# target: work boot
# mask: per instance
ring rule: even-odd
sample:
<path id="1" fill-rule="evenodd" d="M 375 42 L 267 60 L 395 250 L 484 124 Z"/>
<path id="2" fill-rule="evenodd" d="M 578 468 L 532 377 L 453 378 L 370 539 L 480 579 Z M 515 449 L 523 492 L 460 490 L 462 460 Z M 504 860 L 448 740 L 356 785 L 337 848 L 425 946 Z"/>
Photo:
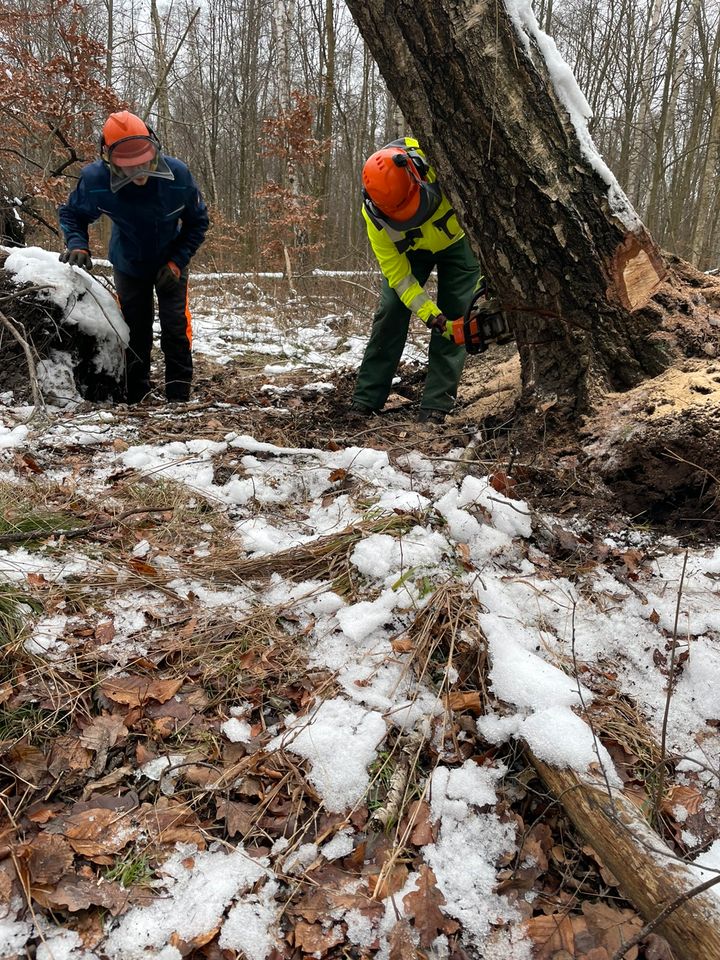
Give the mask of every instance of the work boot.
<path id="1" fill-rule="evenodd" d="M 430 424 L 443 424 L 447 415 L 447 411 L 437 409 L 421 408 L 418 414 L 418 422 Z"/>
<path id="2" fill-rule="evenodd" d="M 359 403 L 352 401 L 347 411 L 347 417 L 351 419 L 368 419 L 378 413 L 378 411 Z"/>

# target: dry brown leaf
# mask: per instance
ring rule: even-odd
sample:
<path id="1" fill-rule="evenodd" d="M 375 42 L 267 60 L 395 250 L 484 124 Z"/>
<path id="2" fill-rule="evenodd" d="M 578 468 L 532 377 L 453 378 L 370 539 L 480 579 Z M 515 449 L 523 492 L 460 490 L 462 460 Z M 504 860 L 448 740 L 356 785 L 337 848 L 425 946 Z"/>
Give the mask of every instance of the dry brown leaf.
<path id="1" fill-rule="evenodd" d="M 517 485 L 517 481 L 502 471 L 496 471 L 489 476 L 491 486 L 498 492 L 508 497 L 517 499 L 517 495 L 513 492 Z"/>
<path id="2" fill-rule="evenodd" d="M 340 468 L 335 468 L 329 475 L 329 481 L 332 483 L 342 482 L 346 479 L 347 475 L 347 470 Z"/>
<path id="3" fill-rule="evenodd" d="M 114 639 L 116 631 L 112 620 L 108 620 L 100 623 L 96 626 L 94 633 L 95 637 L 101 644 L 105 644 L 109 643 Z"/>
<path id="4" fill-rule="evenodd" d="M 604 947 L 610 957 L 614 956 L 618 949 L 625 943 L 629 942 L 639 931 L 643 927 L 642 919 L 632 910 L 614 908 L 602 902 L 590 903 L 582 903 L 582 912 L 586 920 L 589 932 L 595 937 L 598 947 Z M 626 953 L 625 960 L 636 960 L 638 953 L 638 947 L 632 947 Z"/>
<path id="5" fill-rule="evenodd" d="M 61 810 L 65 808 L 64 804 L 58 802 L 52 803 L 47 803 L 40 801 L 28 808 L 25 813 L 25 817 L 33 823 L 44 824 L 53 819 Z"/>
<path id="6" fill-rule="evenodd" d="M 133 557 L 128 560 L 128 566 L 131 567 L 134 571 L 142 576 L 153 578 L 158 575 L 158 571 L 155 567 L 139 558 Z"/>
<path id="7" fill-rule="evenodd" d="M 182 940 L 180 936 L 175 932 L 170 936 L 169 941 L 170 945 L 176 947 L 184 957 L 194 950 L 204 946 L 212 941 L 220 931 L 221 925 L 218 925 L 211 929 L 194 937 L 189 941 Z"/>
<path id="8" fill-rule="evenodd" d="M 420 869 L 420 875 L 416 883 L 417 889 L 404 897 L 403 904 L 405 914 L 414 919 L 414 927 L 419 932 L 421 947 L 429 948 L 440 933 L 451 934 L 459 929 L 458 923 L 445 915 L 440 908 L 447 902 L 437 886 L 436 878 L 432 870 L 425 863 Z"/>
<path id="9" fill-rule="evenodd" d="M 97 753 L 113 748 L 118 740 L 127 736 L 128 732 L 122 718 L 116 714 L 103 714 L 92 719 L 92 721 L 83 731 L 80 736 L 80 740 L 85 747 Z"/>
<path id="10" fill-rule="evenodd" d="M 389 956 L 390 960 L 417 960 L 418 954 L 415 945 L 410 924 L 405 920 L 399 920 L 393 928 L 389 935 L 389 939 L 390 951 Z"/>
<path id="11" fill-rule="evenodd" d="M 16 777 L 33 787 L 39 786 L 47 779 L 48 769 L 46 758 L 42 751 L 37 747 L 21 743 L 12 748 L 4 757 L 4 763 Z"/>
<path id="12" fill-rule="evenodd" d="M 548 916 L 537 916 L 526 921 L 525 926 L 528 936 L 533 941 L 533 960 L 552 960 L 560 950 L 565 950 L 571 958 L 575 956 L 575 941 L 572 921 L 569 916 L 562 914 L 552 914 Z"/>
<path id="13" fill-rule="evenodd" d="M 410 637 L 404 636 L 395 639 L 391 641 L 392 650 L 396 653 L 406 653 L 410 652 L 414 649 L 415 643 Z"/>
<path id="14" fill-rule="evenodd" d="M 536 823 L 524 839 L 521 851 L 523 862 L 533 861 L 535 866 L 543 873 L 548 867 L 548 854 L 553 844 L 552 832 L 547 824 Z"/>
<path id="15" fill-rule="evenodd" d="M 40 833 L 29 842 L 22 845 L 18 848 L 17 855 L 24 863 L 27 869 L 30 880 L 33 886 L 51 886 L 59 882 L 71 869 L 75 857 L 68 841 L 61 836 L 44 833 Z"/>
<path id="16" fill-rule="evenodd" d="M 49 767 L 50 773 L 56 777 L 86 771 L 92 764 L 92 753 L 84 747 L 77 736 L 67 735 L 62 735 L 55 740 L 51 749 Z"/>
<path id="17" fill-rule="evenodd" d="M 480 715 L 483 711 L 481 704 L 481 695 L 479 691 L 451 691 L 446 698 L 446 704 L 448 708 L 454 711 L 463 711 L 467 710 Z"/>
<path id="18" fill-rule="evenodd" d="M 645 960 L 675 960 L 674 956 L 670 947 L 666 940 L 652 932 L 644 941 Z"/>
<path id="19" fill-rule="evenodd" d="M 152 679 L 142 676 L 127 676 L 129 677 L 107 679 L 100 684 L 100 688 L 105 697 L 112 701 L 133 707 L 137 707 L 149 700 L 153 700 L 163 703 L 172 698 L 183 685 L 184 678 Z"/>
<path id="20" fill-rule="evenodd" d="M 375 900 L 382 900 L 396 893 L 404 887 L 409 872 L 407 867 L 403 864 L 396 864 L 389 872 L 385 871 L 376 877 L 370 878 L 370 888 L 373 890 L 372 895 Z"/>
<path id="21" fill-rule="evenodd" d="M 703 795 L 694 787 L 690 786 L 672 785 L 664 797 L 661 806 L 662 811 L 672 816 L 676 806 L 682 807 L 690 814 L 697 814 L 700 810 L 703 800 Z"/>
<path id="22" fill-rule="evenodd" d="M 251 831 L 254 821 L 261 809 L 253 804 L 219 799 L 216 806 L 218 817 L 224 818 L 227 832 L 231 838 L 239 834 L 244 836 Z"/>
<path id="23" fill-rule="evenodd" d="M 320 924 L 310 924 L 299 920 L 294 929 L 294 938 L 295 946 L 300 948 L 305 953 L 321 956 L 345 940 L 345 935 L 340 925 L 333 925 L 325 932 Z"/>
<path id="24" fill-rule="evenodd" d="M 414 801 L 410 806 L 408 812 L 408 822 L 411 827 L 410 842 L 414 845 L 419 847 L 435 842 L 435 836 L 432 825 L 430 821 L 430 805 L 425 801 Z"/>
<path id="25" fill-rule="evenodd" d="M 138 836 L 138 829 L 130 821 L 129 816 L 101 807 L 92 808 L 69 814 L 61 819 L 62 823 L 54 822 L 51 826 L 66 837 L 76 852 L 91 859 L 119 852 Z"/>
<path id="26" fill-rule="evenodd" d="M 117 916 L 127 908 L 130 894 L 119 883 L 72 874 L 62 879 L 54 889 L 33 890 L 33 898 L 44 907 L 64 909 L 73 912 L 86 910 L 92 906 L 102 907 L 110 911 L 113 916 Z"/>

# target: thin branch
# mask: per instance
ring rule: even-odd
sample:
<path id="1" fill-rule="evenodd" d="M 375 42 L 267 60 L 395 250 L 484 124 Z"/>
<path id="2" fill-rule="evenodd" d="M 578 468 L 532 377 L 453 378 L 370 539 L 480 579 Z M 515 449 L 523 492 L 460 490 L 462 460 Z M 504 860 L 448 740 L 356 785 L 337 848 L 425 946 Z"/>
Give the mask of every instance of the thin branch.
<path id="1" fill-rule="evenodd" d="M 35 530 L 23 532 L 0 534 L 0 543 L 8 543 L 21 542 L 46 538 L 51 536 L 72 539 L 107 529 L 117 525 L 130 516 L 145 513 L 161 513 L 172 511 L 172 507 L 158 507 L 154 508 L 137 508 L 126 511 L 108 521 L 82 527 L 51 530 Z"/>
<path id="2" fill-rule="evenodd" d="M 658 818 L 663 797 L 665 784 L 665 777 L 667 764 L 666 753 L 667 730 L 671 703 L 674 685 L 674 671 L 677 646 L 677 638 L 681 599 L 688 558 L 688 551 L 686 547 L 678 590 L 674 623 L 669 670 L 669 679 L 662 725 L 657 789 L 655 795 L 653 807 L 653 814 L 655 821 Z"/>
<path id="3" fill-rule="evenodd" d="M 143 120 L 146 121 L 159 95 L 163 85 L 174 63 L 195 20 L 199 14 L 201 8 L 197 8 L 195 12 L 190 19 L 185 30 L 156 85 L 155 89 L 142 115 Z"/>
<path id="4" fill-rule="evenodd" d="M 44 410 L 45 406 L 39 384 L 35 363 L 29 343 L 21 334 L 13 322 L 0 311 L 0 322 L 10 333 L 23 349 L 27 363 L 33 401 L 36 410 Z"/>
<path id="5" fill-rule="evenodd" d="M 660 913 L 625 944 L 620 947 L 613 956 L 611 960 L 623 960 L 629 950 L 636 946 L 661 924 L 678 908 L 691 899 L 720 883 L 720 873 L 680 895 L 666 905 Z"/>

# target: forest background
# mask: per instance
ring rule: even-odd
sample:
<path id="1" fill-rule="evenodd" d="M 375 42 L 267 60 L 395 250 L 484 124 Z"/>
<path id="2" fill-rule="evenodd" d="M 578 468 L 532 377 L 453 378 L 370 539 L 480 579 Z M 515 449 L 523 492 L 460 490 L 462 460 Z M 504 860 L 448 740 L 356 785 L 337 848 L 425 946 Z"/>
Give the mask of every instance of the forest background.
<path id="1" fill-rule="evenodd" d="M 98 157 L 97 135 L 107 112 L 126 106 L 148 119 L 167 153 L 185 159 L 198 180 L 212 210 L 213 228 L 201 257 L 207 267 L 227 271 L 312 268 L 355 269 L 368 263 L 360 206 L 360 173 L 365 157 L 382 144 L 409 132 L 344 4 L 335 0 L 216 0 L 200 5 L 182 0 L 13 0 L 0 3 L 0 109 L 4 134 L 0 147 L 0 227 L 7 236 L 19 215 L 26 224 L 28 242 L 61 248 L 54 207 L 67 196 L 82 165 Z M 720 3 L 716 0 L 536 0 L 534 8 L 542 26 L 554 37 L 594 112 L 589 127 L 595 142 L 659 245 L 710 271 L 720 265 L 720 193 L 716 186 L 720 165 Z M 482 175 L 484 146 L 478 143 L 478 174 Z"/>

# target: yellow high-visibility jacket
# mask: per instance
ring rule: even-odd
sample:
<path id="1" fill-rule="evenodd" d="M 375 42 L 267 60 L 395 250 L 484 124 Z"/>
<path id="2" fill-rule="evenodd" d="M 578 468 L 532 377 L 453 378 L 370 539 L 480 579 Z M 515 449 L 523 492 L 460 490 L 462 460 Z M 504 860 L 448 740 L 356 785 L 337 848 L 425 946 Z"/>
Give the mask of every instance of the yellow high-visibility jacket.
<path id="1" fill-rule="evenodd" d="M 426 323 L 442 311 L 428 295 L 413 274 L 406 252 L 417 250 L 440 252 L 462 239 L 464 235 L 449 201 L 443 192 L 440 205 L 430 218 L 419 226 L 403 232 L 394 229 L 380 220 L 373 218 L 364 205 L 362 211 L 366 223 L 369 240 L 383 275 L 405 305 Z M 413 138 L 404 138 L 393 145 L 413 147 L 424 157 L 417 140 Z M 430 166 L 427 177 L 429 184 L 437 181 L 435 170 Z"/>

